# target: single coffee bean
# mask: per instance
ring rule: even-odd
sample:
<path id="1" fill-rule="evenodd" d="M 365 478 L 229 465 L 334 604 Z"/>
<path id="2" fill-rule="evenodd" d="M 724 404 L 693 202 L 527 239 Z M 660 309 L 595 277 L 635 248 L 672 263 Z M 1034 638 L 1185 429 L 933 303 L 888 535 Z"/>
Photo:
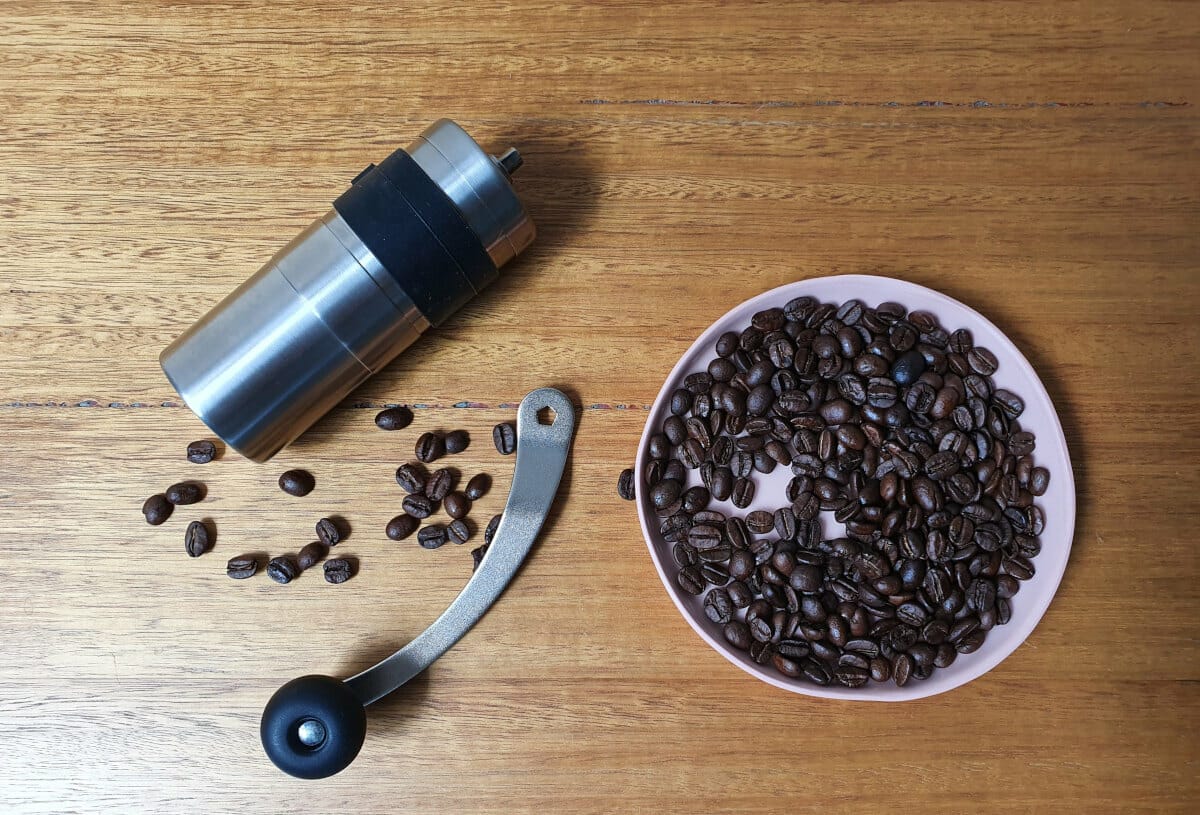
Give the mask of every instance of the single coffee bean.
<path id="1" fill-rule="evenodd" d="M 171 485 L 165 492 L 165 498 L 173 505 L 179 506 L 195 504 L 203 499 L 206 491 L 204 485 L 197 482 L 182 482 Z"/>
<path id="2" fill-rule="evenodd" d="M 431 473 L 426 483 L 424 492 L 425 496 L 435 503 L 444 499 L 452 489 L 456 476 L 456 472 L 448 468 L 442 468 Z"/>
<path id="3" fill-rule="evenodd" d="M 164 494 L 156 494 L 147 499 L 143 504 L 142 512 L 148 524 L 155 526 L 160 525 L 166 521 L 173 512 L 174 506 Z"/>
<path id="4" fill-rule="evenodd" d="M 450 454 L 456 454 L 461 453 L 467 449 L 470 443 L 470 438 L 469 434 L 466 430 L 458 429 L 447 433 L 443 439 L 446 452 Z"/>
<path id="5" fill-rule="evenodd" d="M 320 541 L 329 547 L 335 546 L 342 541 L 342 533 L 337 523 L 329 518 L 323 518 L 317 522 L 315 530 Z"/>
<path id="6" fill-rule="evenodd" d="M 417 530 L 419 523 L 419 519 L 411 515 L 405 513 L 392 518 L 386 526 L 386 536 L 390 539 L 396 541 L 402 540 L 408 537 Z"/>
<path id="7" fill-rule="evenodd" d="M 774 518 L 771 512 L 759 510 L 750 513 L 746 515 L 745 522 L 750 531 L 756 534 L 765 534 L 771 531 L 774 525 Z"/>
<path id="8" fill-rule="evenodd" d="M 345 582 L 351 578 L 353 574 L 353 567 L 349 560 L 342 558 L 337 558 L 326 561 L 323 565 L 323 571 L 326 582 L 333 584 L 340 584 Z"/>
<path id="9" fill-rule="evenodd" d="M 1050 477 L 1049 471 L 1043 467 L 1036 467 L 1031 470 L 1029 478 L 1029 492 L 1035 496 L 1042 496 L 1048 488 Z"/>
<path id="10" fill-rule="evenodd" d="M 671 452 L 671 443 L 665 434 L 657 433 L 650 437 L 648 444 L 647 452 L 652 459 L 662 460 L 668 458 Z"/>
<path id="11" fill-rule="evenodd" d="M 718 587 L 711 590 L 705 597 L 704 608 L 706 615 L 711 621 L 722 625 L 731 621 L 735 610 L 727 589 Z"/>
<path id="12" fill-rule="evenodd" d="M 300 570 L 294 558 L 288 555 L 272 558 L 269 562 L 267 568 L 267 575 L 276 582 L 282 584 L 287 584 L 296 578 L 299 574 Z"/>
<path id="13" fill-rule="evenodd" d="M 749 649 L 752 639 L 750 629 L 746 623 L 738 621 L 732 621 L 725 624 L 722 630 L 725 640 L 734 647 L 740 650 L 745 650 Z"/>
<path id="14" fill-rule="evenodd" d="M 440 434 L 432 432 L 426 432 L 419 437 L 415 446 L 415 457 L 421 462 L 427 464 L 440 459 L 446 452 L 445 440 Z"/>
<path id="15" fill-rule="evenodd" d="M 447 529 L 443 526 L 439 524 L 430 524 L 420 529 L 418 533 L 418 542 L 421 547 L 427 549 L 435 549 L 440 547 L 448 541 L 448 536 Z"/>
<path id="16" fill-rule="evenodd" d="M 684 591 L 693 595 L 698 595 L 702 593 L 707 584 L 700 567 L 697 565 L 693 565 L 680 570 L 676 576 L 677 585 Z"/>
<path id="17" fill-rule="evenodd" d="M 736 507 L 744 509 L 752 503 L 755 490 L 754 482 L 747 478 L 738 478 L 734 484 L 732 492 L 732 502 Z"/>
<path id="18" fill-rule="evenodd" d="M 987 348 L 979 347 L 973 347 L 966 355 L 967 362 L 972 370 L 983 376 L 990 376 L 995 373 L 998 367 L 998 361 L 994 353 Z"/>
<path id="19" fill-rule="evenodd" d="M 382 410 L 375 417 L 375 424 L 381 429 L 387 431 L 401 430 L 409 426 L 413 419 L 413 412 L 406 406 L 397 406 Z"/>
<path id="20" fill-rule="evenodd" d="M 396 481 L 405 492 L 411 494 L 423 493 L 428 477 L 426 470 L 419 464 L 406 463 L 397 468 L 395 475 Z"/>
<path id="21" fill-rule="evenodd" d="M 424 495 L 407 495 L 402 502 L 402 507 L 407 514 L 418 519 L 426 519 L 436 511 L 436 503 L 431 499 Z"/>
<path id="22" fill-rule="evenodd" d="M 294 469 L 284 472 L 279 478 L 278 483 L 281 490 L 294 497 L 302 497 L 310 493 L 315 488 L 315 481 L 312 475 L 304 470 Z"/>
<path id="23" fill-rule="evenodd" d="M 484 532 L 484 546 L 490 545 L 502 520 L 502 514 L 495 514 L 489 521 Z"/>
<path id="24" fill-rule="evenodd" d="M 486 473 L 476 473 L 467 483 L 463 490 L 466 497 L 472 501 L 476 501 L 483 497 L 488 491 L 491 485 L 491 476 Z M 629 489 L 632 494 L 633 488 L 633 471 L 629 470 L 629 478 L 630 482 Z"/>
<path id="25" fill-rule="evenodd" d="M 300 551 L 297 556 L 296 562 L 299 569 L 303 571 L 310 568 L 325 557 L 328 552 L 328 547 L 320 541 L 314 541 L 304 546 Z"/>
<path id="26" fill-rule="evenodd" d="M 473 562 L 473 566 L 472 571 L 477 570 L 490 545 L 489 543 L 486 543 L 470 551 Z"/>
<path id="27" fill-rule="evenodd" d="M 471 529 L 465 520 L 455 519 L 447 526 L 446 531 L 447 536 L 450 542 L 461 545 L 471 538 Z"/>
<path id="28" fill-rule="evenodd" d="M 227 576 L 233 579 L 246 579 L 251 577 L 256 574 L 259 563 L 257 558 L 252 556 L 240 556 L 230 559 L 227 563 Z"/>
<path id="29" fill-rule="evenodd" d="M 709 490 L 702 486 L 697 485 L 685 490 L 681 498 L 683 511 L 689 513 L 694 513 L 702 511 L 709 503 L 711 497 Z"/>
<path id="30" fill-rule="evenodd" d="M 206 440 L 199 440 L 190 443 L 187 447 L 187 458 L 189 462 L 197 464 L 203 464 L 211 462 L 216 457 L 216 448 L 212 441 Z"/>
<path id="31" fill-rule="evenodd" d="M 656 509 L 661 510 L 666 509 L 680 499 L 682 492 L 682 482 L 672 479 L 664 479 L 653 487 L 650 494 L 652 503 Z"/>
<path id="32" fill-rule="evenodd" d="M 503 455 L 510 455 L 515 452 L 517 442 L 515 426 L 510 422 L 503 422 L 496 425 L 493 429 L 493 442 L 498 452 Z"/>
<path id="33" fill-rule="evenodd" d="M 448 515 L 453 519 L 457 520 L 463 518 L 469 513 L 471 506 L 471 501 L 461 492 L 452 492 L 445 496 L 443 503 L 443 507 Z"/>
<path id="34" fill-rule="evenodd" d="M 208 551 L 211 546 L 211 539 L 207 525 L 202 521 L 197 520 L 190 522 L 185 532 L 185 549 L 190 557 L 198 557 Z"/>

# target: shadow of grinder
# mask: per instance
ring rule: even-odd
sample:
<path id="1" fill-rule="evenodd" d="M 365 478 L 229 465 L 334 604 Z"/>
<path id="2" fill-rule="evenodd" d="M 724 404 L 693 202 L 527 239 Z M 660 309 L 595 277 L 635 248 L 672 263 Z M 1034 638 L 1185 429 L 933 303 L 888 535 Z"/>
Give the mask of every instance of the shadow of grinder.
<path id="1" fill-rule="evenodd" d="M 497 158 L 486 153 L 458 124 L 443 118 L 426 129 L 413 143 L 363 170 L 327 212 L 285 246 L 264 266 L 167 347 L 160 356 L 161 368 L 184 401 L 215 434 L 245 457 L 262 463 L 293 441 L 370 376 L 380 370 L 430 328 L 441 323 L 497 277 L 499 269 L 529 246 L 536 230 L 509 179 L 522 163 L 521 155 L 512 147 Z"/>

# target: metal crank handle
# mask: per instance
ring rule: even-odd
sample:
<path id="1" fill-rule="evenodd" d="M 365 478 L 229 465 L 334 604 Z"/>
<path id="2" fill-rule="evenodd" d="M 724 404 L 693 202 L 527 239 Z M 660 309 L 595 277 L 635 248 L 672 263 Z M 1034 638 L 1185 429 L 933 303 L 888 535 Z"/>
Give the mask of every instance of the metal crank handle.
<path id="1" fill-rule="evenodd" d="M 344 681 L 329 676 L 310 675 L 297 678 L 279 688 L 264 708 L 260 729 L 264 749 L 277 767 L 296 777 L 313 779 L 331 776 L 348 766 L 360 751 L 366 732 L 365 706 L 379 700 L 418 675 L 463 637 L 499 597 L 527 556 L 545 520 L 561 480 L 574 431 L 575 411 L 566 396 L 553 388 L 542 388 L 529 393 L 518 407 L 516 461 L 511 490 L 494 538 L 479 567 L 458 596 L 436 621 L 399 651 L 359 674 Z M 537 414 L 548 407 L 555 416 L 550 424 L 540 424 Z"/>

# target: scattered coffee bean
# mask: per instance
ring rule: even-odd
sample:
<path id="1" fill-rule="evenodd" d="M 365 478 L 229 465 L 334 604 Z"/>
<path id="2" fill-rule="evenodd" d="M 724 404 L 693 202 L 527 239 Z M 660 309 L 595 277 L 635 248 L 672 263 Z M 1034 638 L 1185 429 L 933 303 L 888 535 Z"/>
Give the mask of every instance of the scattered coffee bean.
<path id="1" fill-rule="evenodd" d="M 390 539 L 396 541 L 402 540 L 408 537 L 417 530 L 419 523 L 419 519 L 409 514 L 405 513 L 392 518 L 386 526 L 386 536 Z"/>
<path id="2" fill-rule="evenodd" d="M 304 546 L 298 554 L 296 560 L 298 568 L 303 571 L 310 568 L 325 557 L 328 552 L 328 547 L 323 543 L 319 541 L 314 541 Z"/>
<path id="3" fill-rule="evenodd" d="M 471 501 L 461 492 L 452 492 L 447 495 L 443 501 L 443 507 L 448 515 L 453 519 L 457 520 L 463 518 L 469 513 L 471 506 Z"/>
<path id="4" fill-rule="evenodd" d="M 397 482 L 404 491 L 409 494 L 423 493 L 428 477 L 426 470 L 419 464 L 406 463 L 397 468 L 395 476 Z"/>
<path id="5" fill-rule="evenodd" d="M 333 584 L 340 584 L 345 582 L 353 576 L 353 567 L 349 560 L 342 558 L 336 558 L 326 561 L 323 565 L 324 578 L 327 582 Z"/>
<path id="6" fill-rule="evenodd" d="M 419 437 L 415 446 L 415 456 L 420 462 L 428 464 L 442 457 L 446 452 L 445 440 L 441 435 L 433 432 L 426 432 Z"/>
<path id="7" fill-rule="evenodd" d="M 470 551 L 473 561 L 473 566 L 472 571 L 474 572 L 479 566 L 490 545 L 489 543 L 486 543 Z"/>
<path id="8" fill-rule="evenodd" d="M 269 562 L 267 568 L 267 575 L 276 582 L 282 584 L 287 584 L 296 578 L 300 572 L 298 565 L 293 557 L 285 555 L 273 558 Z"/>
<path id="9" fill-rule="evenodd" d="M 495 514 L 489 521 L 484 532 L 484 547 L 490 545 L 502 520 L 502 514 Z"/>
<path id="10" fill-rule="evenodd" d="M 618 493 L 621 498 L 631 501 L 635 499 L 635 478 L 633 469 L 627 468 L 621 472 L 618 481 Z"/>
<path id="11" fill-rule="evenodd" d="M 197 482 L 182 482 L 171 485 L 165 492 L 166 499 L 172 504 L 178 506 L 195 504 L 203 499 L 206 491 L 204 486 Z"/>
<path id="12" fill-rule="evenodd" d="M 466 450 L 470 443 L 470 437 L 468 431 L 459 429 L 447 433 L 444 438 L 445 451 L 450 454 L 457 454 Z"/>
<path id="13" fill-rule="evenodd" d="M 496 425 L 493 429 L 493 442 L 498 452 L 503 455 L 510 455 L 515 452 L 517 440 L 516 439 L 516 427 L 510 422 L 504 422 Z"/>
<path id="14" fill-rule="evenodd" d="M 466 497 L 472 501 L 476 501 L 483 497 L 491 487 L 491 476 L 486 473 L 478 473 L 469 480 L 463 491 Z M 632 484 L 633 475 L 630 471 L 630 480 Z"/>
<path id="15" fill-rule="evenodd" d="M 248 556 L 239 556 L 231 559 L 227 562 L 227 576 L 233 579 L 246 579 L 251 577 L 256 574 L 258 568 L 259 562 L 256 557 Z"/>
<path id="16" fill-rule="evenodd" d="M 448 539 L 447 531 L 445 527 L 439 524 L 432 524 L 422 528 L 418 533 L 418 543 L 422 548 L 431 549 L 435 549 L 440 547 L 446 543 Z"/>
<path id="17" fill-rule="evenodd" d="M 295 469 L 284 472 L 279 478 L 278 484 L 281 490 L 290 495 L 297 497 L 301 497 L 310 493 L 315 488 L 315 481 L 312 475 L 304 470 Z"/>
<path id="18" fill-rule="evenodd" d="M 342 541 L 342 533 L 337 523 L 329 518 L 323 518 L 316 523 L 316 534 L 320 541 L 329 547 L 335 546 Z"/>
<path id="19" fill-rule="evenodd" d="M 425 496 L 435 502 L 443 500 L 452 489 L 456 476 L 456 472 L 448 468 L 442 468 L 430 474 L 425 487 Z"/>
<path id="20" fill-rule="evenodd" d="M 423 519 L 427 518 L 435 512 L 437 507 L 436 502 L 424 495 L 407 495 L 402 502 L 402 507 L 407 514 L 417 519 Z"/>
<path id="21" fill-rule="evenodd" d="M 211 546 L 211 537 L 207 525 L 202 521 L 197 520 L 189 523 L 185 533 L 185 548 L 189 556 L 195 558 L 207 552 Z"/>
<path id="22" fill-rule="evenodd" d="M 187 447 L 187 458 L 189 462 L 197 464 L 205 464 L 210 462 L 216 457 L 216 447 L 213 442 L 206 440 L 198 440 L 190 443 Z"/>
<path id="23" fill-rule="evenodd" d="M 155 526 L 162 525 L 171 515 L 175 506 L 162 494 L 156 494 L 147 499 L 143 504 L 142 512 L 148 524 Z"/>
<path id="24" fill-rule="evenodd" d="M 403 429 L 409 426 L 413 419 L 413 412 L 406 406 L 397 406 L 382 410 L 375 417 L 375 423 L 381 430 L 392 431 Z"/>
<path id="25" fill-rule="evenodd" d="M 461 545 L 471 538 L 471 529 L 467 522 L 461 519 L 454 519 L 446 528 L 446 534 L 449 541 Z"/>

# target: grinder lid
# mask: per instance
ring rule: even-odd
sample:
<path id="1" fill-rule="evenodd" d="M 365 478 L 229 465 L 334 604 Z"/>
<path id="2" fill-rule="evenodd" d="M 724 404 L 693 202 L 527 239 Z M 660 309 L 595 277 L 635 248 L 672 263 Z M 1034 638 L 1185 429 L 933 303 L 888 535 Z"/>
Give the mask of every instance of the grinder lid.
<path id="1" fill-rule="evenodd" d="M 501 267 L 525 249 L 534 239 L 537 230 L 511 184 L 510 175 L 523 163 L 519 153 L 512 147 L 498 158 L 488 155 L 459 125 L 448 119 L 440 119 L 424 130 L 405 150 L 451 200 L 483 244 L 496 267 Z"/>

